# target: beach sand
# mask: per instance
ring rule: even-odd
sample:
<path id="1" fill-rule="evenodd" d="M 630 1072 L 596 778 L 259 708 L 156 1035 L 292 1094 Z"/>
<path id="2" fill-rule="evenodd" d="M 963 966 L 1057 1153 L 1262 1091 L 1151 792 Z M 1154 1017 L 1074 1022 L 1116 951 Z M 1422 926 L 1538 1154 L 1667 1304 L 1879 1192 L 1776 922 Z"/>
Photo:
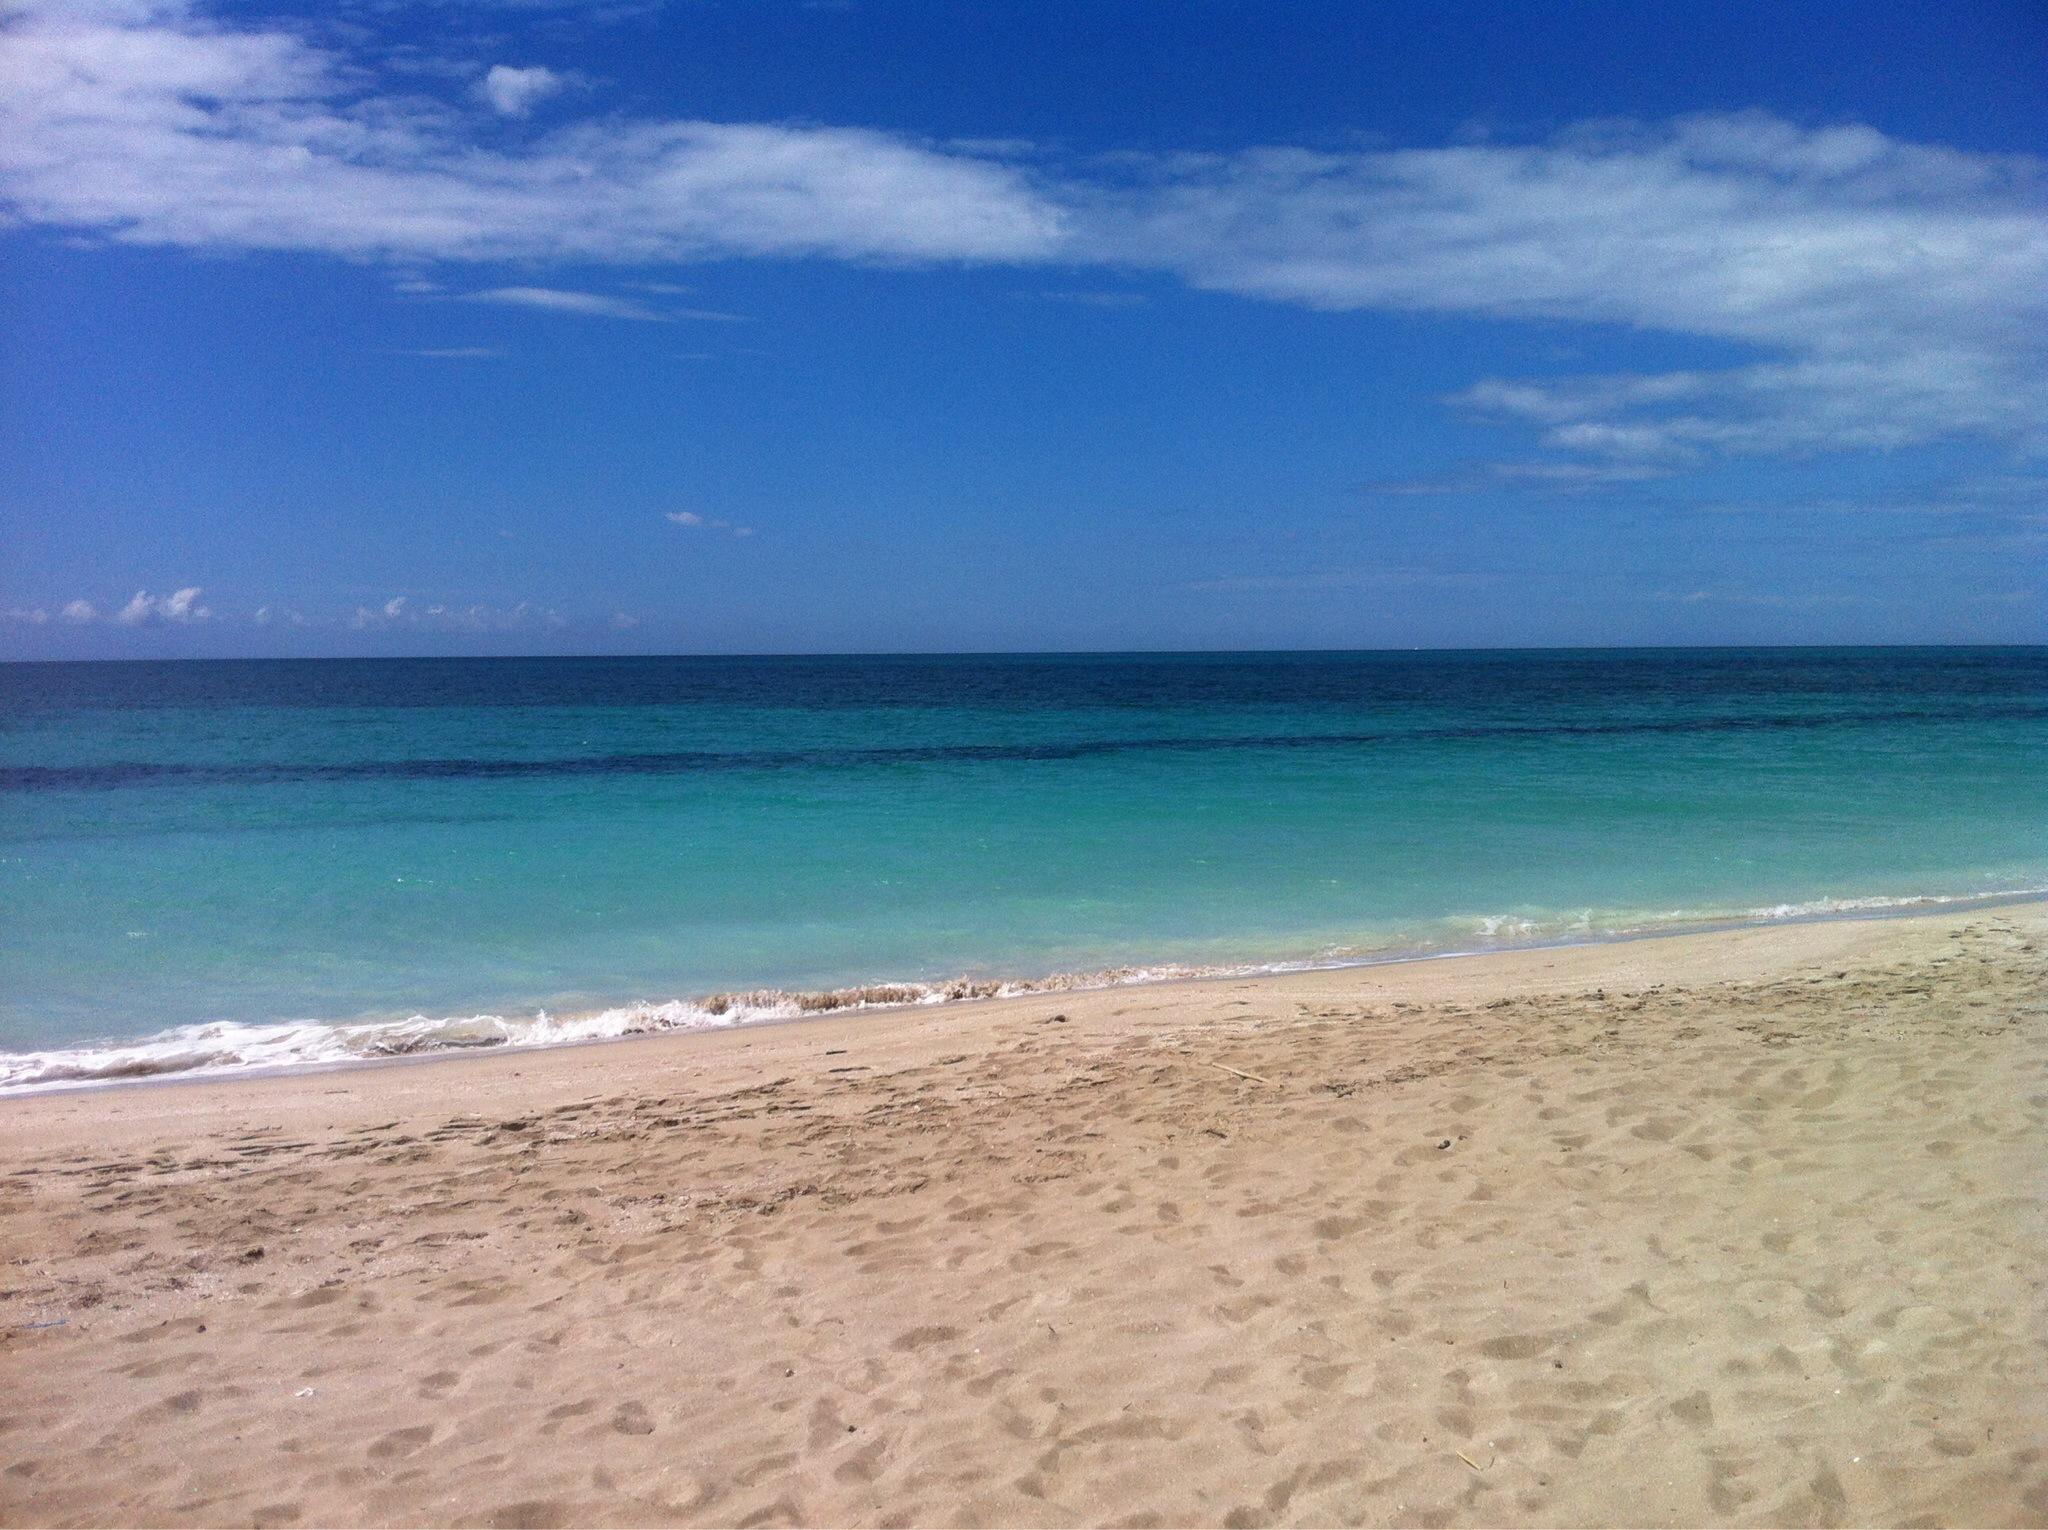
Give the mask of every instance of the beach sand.
<path id="1" fill-rule="evenodd" d="M 8 1523 L 1422 1524 L 2044 1524 L 2048 1507 L 2048 909 L 2034 903 L 1905 919 L 1809 924 L 1371 968 L 1116 990 L 287 1076 L 1 1101 L 0 1519 Z"/>

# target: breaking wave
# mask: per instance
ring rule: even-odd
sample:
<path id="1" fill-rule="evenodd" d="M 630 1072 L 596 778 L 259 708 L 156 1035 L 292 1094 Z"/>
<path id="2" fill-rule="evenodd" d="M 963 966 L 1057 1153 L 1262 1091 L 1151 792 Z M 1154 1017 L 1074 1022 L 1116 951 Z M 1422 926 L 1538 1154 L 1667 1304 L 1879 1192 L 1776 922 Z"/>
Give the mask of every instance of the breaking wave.
<path id="1" fill-rule="evenodd" d="M 664 1032 L 705 1030 L 852 1010 L 889 1009 L 1283 969 L 1276 967 L 1166 965 L 1016 980 L 957 979 L 938 983 L 886 983 L 817 991 L 756 990 L 661 1002 L 643 1001 L 579 1014 L 479 1015 L 343 1022 L 309 1020 L 256 1024 L 223 1021 L 178 1027 L 141 1038 L 25 1053 L 0 1053 L 0 1093 L 132 1080 L 338 1064 L 461 1050 L 544 1047 Z"/>
<path id="2" fill-rule="evenodd" d="M 643 1001 L 576 1014 L 477 1015 L 340 1022 L 305 1020 L 252 1024 L 225 1021 L 179 1027 L 140 1038 L 0 1055 L 0 1095 L 170 1077 L 204 1077 L 483 1049 L 548 1047 L 658 1033 L 707 1030 L 839 1012 L 906 1008 L 1201 978 L 1236 977 L 1343 968 L 1537 946 L 1596 942 L 1699 929 L 1891 914 L 2048 896 L 2048 886 L 1994 892 L 1825 898 L 1738 910 L 1580 911 L 1570 914 L 1493 914 L 1456 917 L 1439 922 L 1422 938 L 1368 948 L 1333 948 L 1307 958 L 1256 963 L 1127 966 L 1025 979 L 958 978 L 939 982 L 882 983 L 814 991 L 750 990 L 659 1002 Z"/>

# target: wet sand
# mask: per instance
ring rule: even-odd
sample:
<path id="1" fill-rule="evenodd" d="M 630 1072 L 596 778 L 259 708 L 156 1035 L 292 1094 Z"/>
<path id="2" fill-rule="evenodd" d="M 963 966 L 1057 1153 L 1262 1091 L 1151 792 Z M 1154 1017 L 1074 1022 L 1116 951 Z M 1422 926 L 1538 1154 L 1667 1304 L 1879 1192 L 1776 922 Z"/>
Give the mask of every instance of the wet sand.
<path id="1" fill-rule="evenodd" d="M 2048 1524 L 2048 907 L 2034 904 L 1906 919 L 1803 925 L 1385 967 L 1076 994 L 215 1084 L 171 1084 L 0 1101 L 0 1519 L 7 1523 L 1606 1524 Z"/>

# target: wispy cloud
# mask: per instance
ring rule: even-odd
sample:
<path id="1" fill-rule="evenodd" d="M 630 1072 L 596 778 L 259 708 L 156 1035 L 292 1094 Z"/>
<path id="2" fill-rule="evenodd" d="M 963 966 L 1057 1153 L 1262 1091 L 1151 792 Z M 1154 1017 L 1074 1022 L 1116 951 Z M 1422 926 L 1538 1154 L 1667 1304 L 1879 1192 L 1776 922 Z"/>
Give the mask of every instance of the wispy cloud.
<path id="1" fill-rule="evenodd" d="M 1145 293 L 1111 290 L 1074 290 L 1046 289 L 1018 294 L 1035 300 L 1107 309 L 1127 309 L 1147 306 L 1150 300 Z"/>
<path id="2" fill-rule="evenodd" d="M 1285 148 L 1064 160 L 1016 145 L 934 144 L 860 128 L 638 119 L 597 112 L 507 147 L 468 110 L 376 84 L 368 64 L 259 19 L 220 20 L 182 0 L 99 6 L 19 0 L 0 34 L 0 187 L 16 220 L 143 244 L 315 252 L 396 263 L 506 261 L 658 266 L 709 258 L 817 256 L 871 262 L 1000 262 L 1169 274 L 1194 287 L 1321 309 L 1484 315 L 1679 333 L 1748 349 L 1751 361 L 1707 370 L 1476 379 L 1451 402 L 1533 441 L 1551 462 L 1676 471 L 1730 456 L 1792 455 L 1975 438 L 2026 452 L 2048 451 L 2048 181 L 2042 160 L 1908 143 L 1855 123 L 1811 128 L 1757 112 L 1580 126 L 1538 141 L 1327 153 Z M 534 286 L 490 288 L 477 299 L 619 318 L 672 317 L 631 299 Z M 532 106 L 553 71 L 503 67 L 504 103 Z"/>
<path id="3" fill-rule="evenodd" d="M 1179 587 L 1191 593 L 1224 594 L 1310 593 L 1321 591 L 1354 591 L 1416 588 L 1474 589 L 1494 584 L 1494 576 L 1474 569 L 1447 570 L 1405 565 L 1383 565 L 1364 568 L 1342 568 L 1256 574 L 1240 574 L 1187 581 Z"/>
<path id="4" fill-rule="evenodd" d="M 504 351 L 491 347 L 463 346 L 459 347 L 433 347 L 394 350 L 386 354 L 428 359 L 489 359 L 503 357 Z"/>
<path id="5" fill-rule="evenodd" d="M 1860 126 L 1806 130 L 1759 113 L 1579 129 L 1544 143 L 1334 154 L 1279 150 L 1150 162 L 1136 191 L 1100 197 L 1090 233 L 1097 248 L 1172 269 L 1201 286 L 1326 308 L 1481 314 L 1662 330 L 1753 346 L 1765 359 L 1715 371 L 1482 381 L 1456 397 L 1457 404 L 1524 427 L 1565 458 L 1678 466 L 1720 455 L 1896 446 L 1962 435 L 2048 446 L 2048 215 L 2040 161 L 1910 145 Z"/>
<path id="6" fill-rule="evenodd" d="M 688 529 L 715 532 L 738 538 L 752 537 L 755 533 L 752 527 L 736 524 L 726 519 L 707 517 L 687 510 L 667 512 L 664 518 L 671 523 Z"/>
<path id="7" fill-rule="evenodd" d="M 736 323 L 753 322 L 750 315 L 702 307 L 675 307 L 662 310 L 673 318 L 711 322 Z M 685 284 L 655 280 L 628 283 L 634 290 L 662 297 L 692 296 L 698 289 Z"/>
<path id="8" fill-rule="evenodd" d="M 478 633 L 563 628 L 569 623 L 556 609 L 525 601 L 509 606 L 493 606 L 485 603 L 457 604 L 439 602 L 420 604 L 405 596 L 394 596 L 380 606 L 357 606 L 345 624 L 356 631 L 417 630 Z"/>
<path id="9" fill-rule="evenodd" d="M 1881 604 L 1876 598 L 1868 594 L 1835 592 L 1793 595 L 1771 592 L 1706 589 L 1686 591 L 1652 591 L 1651 600 L 1688 606 L 1717 605 L 1776 610 L 1800 610 L 1868 606 Z"/>
<path id="10" fill-rule="evenodd" d="M 1628 462 L 1526 461 L 1517 460 L 1463 465 L 1442 473 L 1409 479 L 1372 480 L 1358 486 L 1360 493 L 1373 497 L 1431 497 L 1521 490 L 1539 494 L 1566 495 L 1654 481 L 1672 475 L 1668 466 Z"/>
<path id="11" fill-rule="evenodd" d="M 1787 496 L 1781 493 L 1762 499 L 1718 498 L 1701 501 L 1689 507 L 1707 513 L 1733 515 L 1835 515 L 1912 517 L 1932 524 L 1955 521 L 1978 521 L 2013 526 L 2048 526 L 2048 476 L 2019 472 L 1979 472 L 1873 493 Z"/>
<path id="12" fill-rule="evenodd" d="M 532 308 L 576 315 L 650 322 L 666 322 L 669 316 L 634 300 L 586 292 L 527 286 L 508 286 L 465 294 L 465 300 Z"/>

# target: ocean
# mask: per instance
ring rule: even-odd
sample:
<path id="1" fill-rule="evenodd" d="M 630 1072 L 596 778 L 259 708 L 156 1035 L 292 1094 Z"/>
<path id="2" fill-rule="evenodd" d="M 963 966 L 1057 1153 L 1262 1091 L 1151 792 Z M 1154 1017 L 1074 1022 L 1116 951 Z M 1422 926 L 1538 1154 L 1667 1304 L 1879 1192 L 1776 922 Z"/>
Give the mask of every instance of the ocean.
<path id="1" fill-rule="evenodd" d="M 1449 952 L 2030 892 L 2048 887 L 2048 649 L 1948 648 L 61 663 L 0 665 L 0 1089 L 327 1061 L 457 1046 L 531 1044 L 788 1015 L 810 1007 Z"/>

